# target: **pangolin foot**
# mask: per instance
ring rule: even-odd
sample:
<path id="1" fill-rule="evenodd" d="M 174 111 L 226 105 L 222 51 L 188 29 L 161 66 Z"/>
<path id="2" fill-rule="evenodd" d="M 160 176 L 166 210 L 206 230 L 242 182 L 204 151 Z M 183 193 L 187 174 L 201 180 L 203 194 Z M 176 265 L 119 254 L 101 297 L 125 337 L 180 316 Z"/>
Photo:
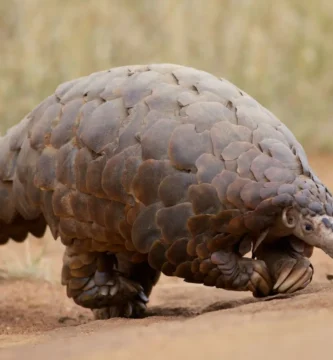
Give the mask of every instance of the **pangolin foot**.
<path id="1" fill-rule="evenodd" d="M 273 284 L 271 295 L 282 293 L 287 293 L 289 294 L 305 288 L 311 281 L 313 276 L 314 270 L 312 265 L 307 256 L 302 252 L 294 251 L 296 250 L 292 247 L 287 239 L 285 242 L 280 242 L 274 247 L 265 246 L 258 250 L 258 258 L 265 262 L 270 272 L 274 285 Z"/>
<path id="2" fill-rule="evenodd" d="M 267 296 L 271 291 L 273 285 L 271 279 L 268 269 L 264 261 L 250 259 L 248 258 L 242 258 L 235 254 L 220 251 L 212 254 L 212 263 L 216 264 L 221 273 L 221 274 L 216 283 L 216 287 L 237 291 L 251 291 L 255 297 Z"/>
<path id="3" fill-rule="evenodd" d="M 313 276 L 313 267 L 309 260 L 306 258 L 301 257 L 297 259 L 289 257 L 285 257 L 280 259 L 276 266 L 276 275 L 277 279 L 273 287 L 273 293 L 292 293 L 298 290 L 304 289 L 311 281 Z"/>
<path id="4" fill-rule="evenodd" d="M 143 316 L 146 309 L 146 305 L 149 300 L 144 291 L 141 285 L 116 273 L 105 285 L 97 286 L 93 279 L 90 280 L 92 287 L 88 289 L 83 289 L 83 292 L 74 298 L 74 300 L 77 304 L 87 308 L 91 308 L 96 319 L 106 319 L 114 317 L 138 318 Z"/>

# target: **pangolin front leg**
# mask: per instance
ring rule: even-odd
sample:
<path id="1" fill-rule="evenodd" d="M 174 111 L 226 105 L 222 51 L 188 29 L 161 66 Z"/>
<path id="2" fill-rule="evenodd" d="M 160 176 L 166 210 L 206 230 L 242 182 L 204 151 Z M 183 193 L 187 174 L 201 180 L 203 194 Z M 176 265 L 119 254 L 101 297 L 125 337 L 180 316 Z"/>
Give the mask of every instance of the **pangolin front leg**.
<path id="1" fill-rule="evenodd" d="M 312 253 L 312 247 L 294 239 L 285 238 L 287 239 L 280 239 L 278 243 L 274 245 L 266 244 L 260 247 L 256 253 L 256 257 L 261 260 L 265 261 L 274 283 L 272 294 L 281 293 L 291 293 L 303 289 L 312 281 L 313 273 L 313 267 L 308 258 Z"/>
<path id="2" fill-rule="evenodd" d="M 269 271 L 264 261 L 247 258 L 243 257 L 234 246 L 227 246 L 222 249 L 219 243 L 219 236 L 215 237 L 208 241 L 200 241 L 201 235 L 197 238 L 193 238 L 188 243 L 186 239 L 180 239 L 173 243 L 170 247 L 161 241 L 156 241 L 150 250 L 148 260 L 150 265 L 156 269 L 160 269 L 166 276 L 176 276 L 182 278 L 187 282 L 196 283 L 201 283 L 207 286 L 212 286 L 229 290 L 238 291 L 250 291 L 256 296 L 265 296 L 270 293 L 273 285 L 270 276 Z"/>
<path id="3" fill-rule="evenodd" d="M 220 272 L 220 276 L 216 279 L 216 287 L 237 291 L 244 291 L 249 290 L 257 297 L 266 296 L 271 292 L 272 286 L 272 281 L 267 267 L 264 261 L 242 257 L 235 252 L 217 251 L 211 255 L 211 262 L 217 266 L 217 270 Z"/>
<path id="4" fill-rule="evenodd" d="M 63 259 L 62 278 L 62 284 L 67 286 L 67 296 L 73 299 L 76 304 L 93 310 L 96 318 L 125 317 L 140 317 L 144 314 L 148 300 L 144 287 L 140 283 L 140 279 L 131 279 L 131 273 L 119 271 L 117 264 L 117 259 L 114 254 L 91 252 L 80 252 L 68 246 L 65 251 Z M 144 283 L 147 293 L 152 289 Z"/>

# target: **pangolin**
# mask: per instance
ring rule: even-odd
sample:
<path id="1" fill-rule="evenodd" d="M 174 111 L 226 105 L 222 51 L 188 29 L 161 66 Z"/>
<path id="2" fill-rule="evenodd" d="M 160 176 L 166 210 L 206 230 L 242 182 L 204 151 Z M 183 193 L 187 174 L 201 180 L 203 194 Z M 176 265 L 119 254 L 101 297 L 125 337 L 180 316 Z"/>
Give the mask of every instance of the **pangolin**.
<path id="1" fill-rule="evenodd" d="M 48 226 L 55 240 L 58 236 L 65 247 L 61 279 L 69 297 L 78 305 L 91 309 L 97 318 L 124 317 L 138 317 L 144 314 L 149 297 L 161 274 L 179 277 L 185 281 L 229 290 L 250 291 L 256 297 L 280 293 L 289 293 L 304 288 L 311 282 L 314 270 L 309 260 L 314 246 L 333 256 L 333 203 L 331 193 L 310 168 L 304 149 L 289 129 L 274 115 L 250 96 L 227 80 L 194 68 L 172 64 L 153 64 L 116 67 L 63 83 L 16 125 L 10 128 L 0 141 L 0 243 L 4 244 L 10 239 L 21 242 L 30 234 L 41 238 Z"/>

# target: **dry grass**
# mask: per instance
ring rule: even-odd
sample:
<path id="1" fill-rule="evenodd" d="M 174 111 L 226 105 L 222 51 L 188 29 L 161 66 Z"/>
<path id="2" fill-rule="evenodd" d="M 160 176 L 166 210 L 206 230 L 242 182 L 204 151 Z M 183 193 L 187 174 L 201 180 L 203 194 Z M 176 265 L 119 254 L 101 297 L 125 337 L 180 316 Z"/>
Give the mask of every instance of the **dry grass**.
<path id="1" fill-rule="evenodd" d="M 44 280 L 50 283 L 60 283 L 60 278 L 62 263 L 62 256 L 64 248 L 59 239 L 55 242 L 48 228 L 48 230 L 43 238 L 36 238 L 31 235 L 22 243 L 17 243 L 11 240 L 4 246 L 1 246 L 0 253 L 0 279 L 10 280 L 27 279 L 35 279 Z"/>
<path id="2" fill-rule="evenodd" d="M 38 254 L 34 254 L 31 249 L 31 239 L 28 238 L 21 246 L 25 248 L 18 252 L 8 250 L 8 247 L 6 250 L 9 256 L 6 256 L 5 261 L 1 264 L 2 268 L 0 271 L 0 277 L 7 279 L 13 279 L 32 278 L 36 279 L 50 280 L 50 272 L 45 261 L 45 257 L 44 256 L 47 243 L 46 244 L 46 240 L 42 249 Z"/>
<path id="3" fill-rule="evenodd" d="M 33 107 L 53 91 L 57 83 L 99 70 L 120 65 L 139 63 L 166 62 L 180 63 L 200 68 L 229 79 L 256 98 L 273 112 L 292 129 L 308 150 L 322 150 L 333 149 L 331 138 L 333 127 L 332 115 L 333 71 L 332 61 L 333 55 L 333 3 L 329 0 L 281 0 L 277 2 L 262 0 L 90 0 L 0 0 L 0 106 L 1 132 L 16 123 Z"/>

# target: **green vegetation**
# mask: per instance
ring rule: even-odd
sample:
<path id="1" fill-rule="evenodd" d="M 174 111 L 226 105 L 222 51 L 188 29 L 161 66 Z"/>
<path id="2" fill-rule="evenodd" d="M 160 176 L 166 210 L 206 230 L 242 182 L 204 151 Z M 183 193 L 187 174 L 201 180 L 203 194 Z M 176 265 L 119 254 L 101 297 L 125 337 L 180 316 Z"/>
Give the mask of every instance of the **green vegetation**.
<path id="1" fill-rule="evenodd" d="M 55 88 L 61 82 L 114 66 L 138 63 L 169 62 L 193 66 L 226 78 L 234 83 L 258 100 L 288 125 L 308 151 L 333 150 L 333 41 L 333 2 L 328 0 L 281 0 L 277 2 L 262 0 L 59 0 L 0 0 L 0 129 L 3 133 L 8 127 L 16 123 Z"/>

